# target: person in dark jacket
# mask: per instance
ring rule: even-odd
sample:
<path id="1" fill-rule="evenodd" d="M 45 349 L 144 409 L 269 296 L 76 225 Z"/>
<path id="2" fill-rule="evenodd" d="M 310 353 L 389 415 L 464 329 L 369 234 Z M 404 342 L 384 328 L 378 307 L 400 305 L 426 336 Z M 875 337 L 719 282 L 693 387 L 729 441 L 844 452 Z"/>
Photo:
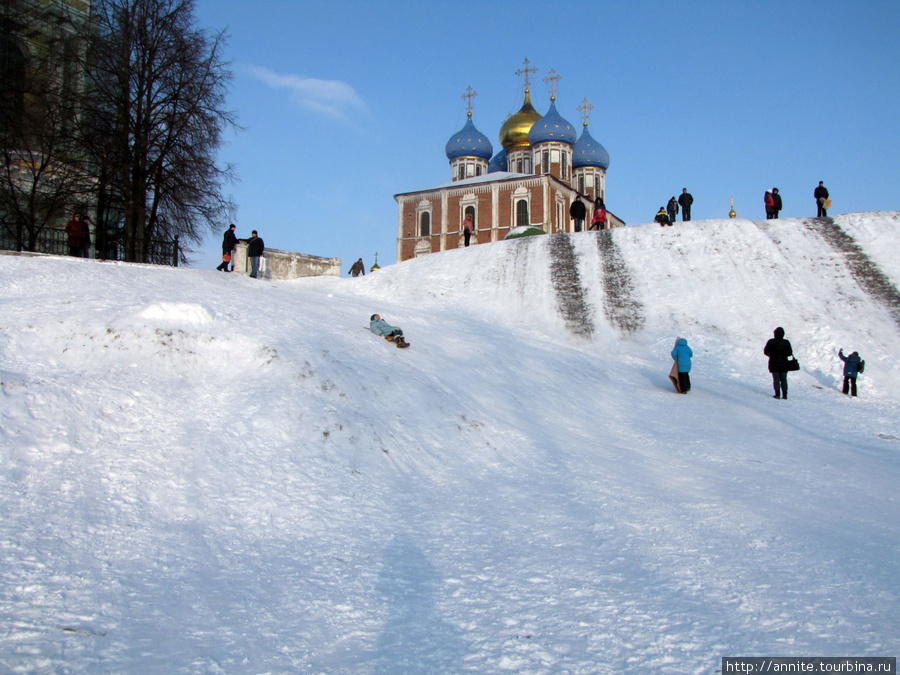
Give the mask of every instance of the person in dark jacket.
<path id="1" fill-rule="evenodd" d="M 778 188 L 773 188 L 772 193 L 773 200 L 774 204 L 773 215 L 774 220 L 779 218 L 779 212 L 783 209 L 782 199 L 779 192 Z"/>
<path id="2" fill-rule="evenodd" d="M 349 271 L 351 275 L 355 278 L 361 273 L 365 277 L 365 271 L 364 264 L 361 257 L 351 267 Z"/>
<path id="3" fill-rule="evenodd" d="M 860 364 L 862 360 L 857 351 L 855 351 L 848 356 L 845 356 L 840 348 L 839 355 L 840 359 L 844 362 L 843 373 L 844 377 L 843 384 L 843 392 L 845 395 L 849 393 L 852 397 L 857 397 L 857 380 Z"/>
<path id="4" fill-rule="evenodd" d="M 264 252 L 264 242 L 258 235 L 257 230 L 252 230 L 251 237 L 248 241 L 248 252 L 247 254 L 251 264 L 251 269 L 250 278 L 257 278 L 259 273 L 260 259 Z"/>
<path id="5" fill-rule="evenodd" d="M 669 219 L 668 213 L 664 207 L 660 207 L 660 209 L 657 213 L 654 220 L 660 224 L 660 226 L 670 225 L 671 227 L 672 223 Z"/>
<path id="6" fill-rule="evenodd" d="M 678 202 L 682 210 L 682 218 L 683 222 L 690 221 L 691 219 L 691 206 L 693 202 L 693 198 L 691 194 L 687 192 L 687 188 L 683 188 L 682 195 L 679 195 Z"/>
<path id="7" fill-rule="evenodd" d="M 586 216 L 586 207 L 579 194 L 570 206 L 570 216 L 574 221 L 574 231 L 581 233 Z"/>
<path id="8" fill-rule="evenodd" d="M 80 213 L 74 213 L 71 220 L 66 224 L 65 229 L 69 251 L 69 255 L 75 257 L 88 257 L 86 252 L 90 245 L 90 236 L 88 227 L 82 219 Z"/>
<path id="9" fill-rule="evenodd" d="M 680 393 L 685 394 L 690 390 L 691 386 L 689 373 L 692 365 L 691 359 L 693 355 L 691 348 L 689 347 L 685 338 L 678 338 L 674 347 L 671 353 L 673 359 L 677 360 Z"/>
<path id="10" fill-rule="evenodd" d="M 220 271 L 229 272 L 229 263 L 233 261 L 234 251 L 238 241 L 235 232 L 236 225 L 230 224 L 229 229 L 225 231 L 222 244 L 223 261 L 216 269 Z"/>
<path id="11" fill-rule="evenodd" d="M 772 219 L 776 216 L 774 215 L 775 203 L 774 198 L 772 192 L 767 190 L 764 196 L 766 219 Z"/>
<path id="12" fill-rule="evenodd" d="M 768 370 L 772 375 L 775 394 L 774 399 L 788 399 L 788 393 L 787 375 L 788 369 L 788 357 L 792 356 L 792 347 L 790 342 L 784 338 L 785 331 L 781 326 L 774 330 L 774 338 L 768 340 L 764 348 L 764 354 L 769 357 Z"/>
<path id="13" fill-rule="evenodd" d="M 606 229 L 607 219 L 607 214 L 604 202 L 602 197 L 598 196 L 595 200 L 590 230 L 602 230 Z"/>
<path id="14" fill-rule="evenodd" d="M 673 195 L 668 202 L 666 208 L 669 221 L 672 223 L 676 221 L 677 216 L 679 209 L 678 202 L 675 196 Z"/>
<path id="15" fill-rule="evenodd" d="M 823 181 L 820 181 L 818 186 L 814 191 L 814 196 L 817 206 L 817 217 L 827 217 L 827 211 L 825 206 L 825 202 L 829 197 L 829 192 L 824 186 Z"/>

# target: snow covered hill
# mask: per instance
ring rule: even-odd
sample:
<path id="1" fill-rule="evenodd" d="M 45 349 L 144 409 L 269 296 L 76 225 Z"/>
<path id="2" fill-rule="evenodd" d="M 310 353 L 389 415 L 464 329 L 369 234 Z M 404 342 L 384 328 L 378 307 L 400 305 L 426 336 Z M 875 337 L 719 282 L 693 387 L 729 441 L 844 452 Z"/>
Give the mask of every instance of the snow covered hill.
<path id="1" fill-rule="evenodd" d="M 900 425 L 896 347 L 900 330 L 900 212 L 853 214 L 826 220 L 704 221 L 498 242 L 416 259 L 361 278 L 266 282 L 216 272 L 9 255 L 0 262 L 0 671 L 57 673 L 714 673 L 724 655 L 896 656 L 900 648 Z M 774 401 L 762 346 L 783 325 L 804 370 L 790 375 L 790 400 Z M 678 397 L 667 380 L 672 344 L 681 335 L 694 348 L 693 391 Z M 867 363 L 857 400 L 842 395 L 838 348 L 859 351 Z M 400 351 L 367 331 L 373 312 L 404 329 L 412 348 Z"/>

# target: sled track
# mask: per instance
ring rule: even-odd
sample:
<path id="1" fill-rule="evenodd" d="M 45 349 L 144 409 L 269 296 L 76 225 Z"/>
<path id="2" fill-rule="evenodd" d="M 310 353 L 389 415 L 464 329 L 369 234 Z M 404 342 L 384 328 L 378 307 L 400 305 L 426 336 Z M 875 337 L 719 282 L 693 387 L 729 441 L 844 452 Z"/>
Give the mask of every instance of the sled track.
<path id="1" fill-rule="evenodd" d="M 550 276 L 558 301 L 561 314 L 570 330 L 577 335 L 589 337 L 593 334 L 594 329 L 577 265 L 577 260 L 574 248 L 569 236 L 565 234 L 549 235 L 548 245 L 551 256 Z"/>
<path id="2" fill-rule="evenodd" d="M 623 333 L 635 333 L 644 327 L 643 305 L 635 298 L 634 286 L 629 272 L 621 253 L 612 236 L 612 232 L 607 230 L 597 233 L 596 239 L 602 266 L 603 283 L 606 296 L 604 308 L 607 319 Z"/>
<path id="3" fill-rule="evenodd" d="M 823 217 L 803 221 L 807 228 L 819 234 L 832 248 L 843 256 L 852 276 L 860 285 L 866 293 L 883 304 L 888 310 L 895 323 L 900 327 L 900 292 L 874 261 L 867 256 L 853 238 L 849 235 L 830 217 Z"/>

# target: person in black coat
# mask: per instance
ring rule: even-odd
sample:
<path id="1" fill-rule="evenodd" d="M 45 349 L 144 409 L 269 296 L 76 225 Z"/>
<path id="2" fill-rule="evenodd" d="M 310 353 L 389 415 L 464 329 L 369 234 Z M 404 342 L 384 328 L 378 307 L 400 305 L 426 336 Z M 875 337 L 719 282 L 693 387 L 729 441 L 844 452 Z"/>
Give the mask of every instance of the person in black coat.
<path id="1" fill-rule="evenodd" d="M 252 230 L 251 237 L 248 241 L 248 252 L 247 254 L 251 264 L 251 269 L 250 278 L 257 278 L 259 270 L 259 261 L 264 252 L 264 245 L 263 241 L 258 235 L 257 230 Z"/>
<path id="2" fill-rule="evenodd" d="M 827 211 L 825 207 L 825 202 L 829 197 L 829 192 L 824 186 L 823 181 L 820 181 L 818 186 L 814 191 L 814 195 L 817 205 L 817 217 L 827 217 Z"/>
<path id="3" fill-rule="evenodd" d="M 682 210 L 682 218 L 683 222 L 690 221 L 691 219 L 691 206 L 693 202 L 693 198 L 691 194 L 687 192 L 687 188 L 683 188 L 682 195 L 679 195 L 678 202 Z"/>
<path id="4" fill-rule="evenodd" d="M 581 232 L 586 216 L 586 207 L 579 194 L 570 206 L 570 216 L 574 221 L 574 232 Z"/>
<path id="5" fill-rule="evenodd" d="M 774 338 L 768 340 L 764 348 L 764 354 L 769 357 L 768 370 L 772 375 L 775 394 L 774 399 L 788 399 L 788 391 L 787 377 L 788 367 L 788 357 L 792 356 L 792 347 L 790 342 L 784 338 L 785 331 L 781 326 L 774 330 Z"/>
<path id="6" fill-rule="evenodd" d="M 778 188 L 773 188 L 772 193 L 773 200 L 774 204 L 773 209 L 773 219 L 779 219 L 779 212 L 783 209 L 782 199 L 780 194 Z"/>
<path id="7" fill-rule="evenodd" d="M 667 213 L 670 223 L 676 222 L 677 215 L 679 210 L 678 202 L 675 196 L 673 195 L 668 202 L 666 208 Z"/>
<path id="8" fill-rule="evenodd" d="M 224 234 L 222 246 L 223 257 L 223 261 L 216 269 L 220 271 L 228 272 L 229 263 L 233 260 L 233 253 L 238 241 L 235 232 L 236 225 L 231 224 Z M 226 253 L 229 257 L 229 260 L 225 260 Z"/>

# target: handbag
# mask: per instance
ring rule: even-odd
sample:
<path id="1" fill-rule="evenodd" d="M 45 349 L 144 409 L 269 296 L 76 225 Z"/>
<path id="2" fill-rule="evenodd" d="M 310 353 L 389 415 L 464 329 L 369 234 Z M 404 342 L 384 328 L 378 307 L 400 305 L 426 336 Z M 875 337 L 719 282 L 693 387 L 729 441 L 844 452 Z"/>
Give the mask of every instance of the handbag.
<path id="1" fill-rule="evenodd" d="M 787 361 L 787 372 L 796 371 L 800 371 L 800 362 L 793 357 L 790 357 Z"/>

